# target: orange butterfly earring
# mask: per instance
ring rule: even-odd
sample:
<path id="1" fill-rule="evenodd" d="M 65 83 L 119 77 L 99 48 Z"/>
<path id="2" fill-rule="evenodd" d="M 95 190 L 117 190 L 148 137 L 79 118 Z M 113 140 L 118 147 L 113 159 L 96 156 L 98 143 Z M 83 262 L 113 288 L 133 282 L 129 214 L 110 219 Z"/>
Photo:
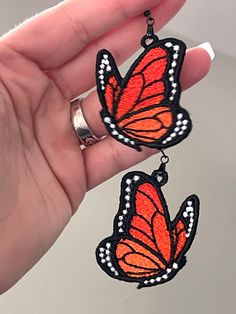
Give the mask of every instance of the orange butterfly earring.
<path id="1" fill-rule="evenodd" d="M 160 40 L 154 33 L 153 27 L 154 21 L 149 10 L 144 13 L 147 18 L 147 34 L 140 40 L 144 50 L 132 65 L 123 79 L 120 74 L 114 59 L 108 50 L 102 50 L 98 53 L 96 68 L 97 90 L 102 106 L 101 117 L 110 135 L 122 143 L 141 151 L 141 145 L 162 150 L 161 164 L 158 170 L 154 171 L 151 176 L 141 172 L 131 172 L 125 175 L 121 184 L 120 206 L 114 221 L 113 235 L 100 242 L 96 252 L 97 262 L 104 271 L 111 277 L 129 282 L 139 282 L 138 288 L 146 287 L 161 284 L 173 278 L 186 262 L 185 254 L 189 249 L 196 233 L 199 213 L 199 198 L 195 195 L 189 196 L 183 203 L 175 219 L 171 221 L 167 206 L 161 190 L 162 186 L 167 183 L 168 177 L 166 170 L 166 164 L 169 160 L 162 149 L 175 145 L 187 137 L 191 130 L 192 123 L 188 112 L 179 105 L 181 91 L 179 77 L 186 50 L 186 46 L 182 41 L 171 38 Z"/>
<path id="2" fill-rule="evenodd" d="M 186 50 L 186 46 L 182 41 L 172 38 L 161 40 L 154 34 L 153 27 L 154 20 L 148 10 L 144 15 L 148 15 L 147 24 L 148 25 L 147 34 L 142 38 L 141 43 L 144 48 L 144 52 L 140 55 L 130 68 L 125 77 L 123 79 L 110 52 L 106 50 L 102 50 L 98 53 L 96 70 L 97 86 L 98 94 L 103 108 L 101 115 L 107 129 L 111 136 L 124 144 L 135 148 L 139 151 L 141 145 L 147 146 L 160 149 L 169 147 L 178 143 L 188 136 L 191 130 L 191 120 L 187 111 L 179 106 L 179 101 L 181 92 L 179 80 L 180 73 Z M 151 39 L 152 43 L 148 44 Z"/>

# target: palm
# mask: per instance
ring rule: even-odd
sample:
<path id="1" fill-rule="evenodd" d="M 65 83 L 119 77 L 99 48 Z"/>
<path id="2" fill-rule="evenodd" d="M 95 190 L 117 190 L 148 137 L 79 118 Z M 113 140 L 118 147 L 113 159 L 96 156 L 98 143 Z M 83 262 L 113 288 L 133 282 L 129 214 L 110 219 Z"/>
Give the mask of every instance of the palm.
<path id="1" fill-rule="evenodd" d="M 26 265 L 36 262 L 45 252 L 56 239 L 81 201 L 86 191 L 86 178 L 84 174 L 84 163 L 81 151 L 69 120 L 70 114 L 70 107 L 61 92 L 50 78 L 30 62 L 16 55 L 11 51 L 5 51 L 3 56 L 17 57 L 17 70 L 8 67 L 1 79 L 3 84 L 1 89 L 2 99 L 2 116 L 1 123 L 3 131 L 0 142 L 2 148 L 1 155 L 2 164 L 0 176 L 4 179 L 1 191 L 1 208 L 5 208 L 0 217 L 7 222 L 1 230 L 1 249 L 5 248 L 9 241 L 17 239 L 17 249 L 8 257 L 14 260 L 22 253 L 22 248 L 26 246 L 26 253 L 22 256 L 25 260 Z M 55 126 L 50 125 L 50 119 L 45 118 L 48 110 L 56 117 Z M 10 70 L 14 76 L 15 84 L 10 85 L 7 80 Z M 29 85 L 23 73 L 30 77 Z M 15 230 L 14 238 L 12 238 L 12 230 Z M 19 269 L 14 268 L 17 274 Z M 2 87 L 9 85 L 7 89 Z M 63 138 L 59 135 L 63 133 Z M 54 106 L 53 110 L 49 109 Z"/>
<path id="2" fill-rule="evenodd" d="M 60 26 L 66 34 L 66 25 L 68 33 L 65 40 L 72 40 L 75 35 L 74 29 L 68 26 L 68 15 L 59 21 L 57 35 L 38 31 L 46 24 L 50 24 L 52 19 L 63 13 L 57 6 L 52 11 L 30 21 L 24 26 L 2 39 L 0 46 L 0 113 L 1 127 L 0 142 L 1 150 L 0 154 L 1 162 L 0 173 L 1 183 L 0 200 L 1 208 L 0 243 L 3 254 L 0 258 L 0 265 L 2 282 L 0 291 L 5 291 L 33 266 L 55 241 L 79 206 L 87 190 L 92 188 L 118 172 L 148 157 L 154 152 L 150 149 L 144 149 L 142 153 L 138 153 L 108 137 L 99 143 L 81 151 L 70 120 L 70 99 L 94 86 L 94 61 L 96 52 L 89 44 L 85 50 L 84 41 L 76 45 L 77 37 L 63 55 L 56 52 L 61 41 Z M 100 31 L 95 23 L 97 34 L 93 32 L 94 40 L 99 36 L 101 41 L 113 42 L 113 37 L 126 36 L 125 41 L 135 43 L 121 48 L 121 54 L 118 61 L 121 62 L 137 48 L 140 31 L 134 32 L 132 22 L 111 33 L 107 33 L 112 23 L 107 21 L 107 28 L 100 24 Z M 100 106 L 95 93 L 91 93 L 84 102 L 84 114 L 90 126 L 98 136 L 105 135 L 105 131 L 98 114 Z M 207 54 L 198 50 L 199 60 L 192 58 L 196 51 L 189 52 L 188 60 L 197 70 L 192 81 L 190 72 L 185 68 L 185 87 L 190 86 L 206 74 L 210 63 Z M 147 1 L 139 1 L 139 12 L 123 14 L 118 12 L 120 23 L 129 15 L 141 13 L 147 6 Z M 68 11 L 71 6 L 79 6 L 77 2 L 69 1 L 64 4 Z M 39 54 L 40 47 L 47 47 L 48 55 Z M 166 12 L 166 21 L 176 12 Z M 159 12 L 161 5 L 158 0 L 155 12 Z M 38 35 L 37 40 L 31 36 L 35 30 Z M 117 40 L 117 51 L 121 41 Z M 142 21 L 141 16 L 134 19 Z"/>

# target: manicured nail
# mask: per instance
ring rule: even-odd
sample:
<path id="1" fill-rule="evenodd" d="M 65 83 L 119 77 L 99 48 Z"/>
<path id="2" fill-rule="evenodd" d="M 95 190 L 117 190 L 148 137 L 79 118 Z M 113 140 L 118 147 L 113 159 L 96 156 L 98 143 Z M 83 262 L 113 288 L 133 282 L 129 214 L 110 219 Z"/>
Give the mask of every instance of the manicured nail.
<path id="1" fill-rule="evenodd" d="M 206 42 L 198 46 L 199 47 L 204 48 L 202 49 L 206 50 L 209 55 L 212 61 L 215 57 L 215 54 L 213 49 L 210 43 L 208 42 Z"/>

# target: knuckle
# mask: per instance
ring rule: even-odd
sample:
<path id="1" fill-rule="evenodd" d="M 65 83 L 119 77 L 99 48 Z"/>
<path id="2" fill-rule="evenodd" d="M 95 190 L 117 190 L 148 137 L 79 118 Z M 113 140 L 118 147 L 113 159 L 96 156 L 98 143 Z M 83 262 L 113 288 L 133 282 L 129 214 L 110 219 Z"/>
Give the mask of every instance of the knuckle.
<path id="1" fill-rule="evenodd" d="M 68 5 L 65 5 L 62 10 L 68 19 L 69 22 L 74 32 L 76 39 L 83 43 L 84 47 L 85 46 L 90 42 L 90 35 L 84 22 L 84 21 L 81 20 L 80 16 L 76 14 L 76 19 L 74 18 L 72 13 L 69 10 Z"/>

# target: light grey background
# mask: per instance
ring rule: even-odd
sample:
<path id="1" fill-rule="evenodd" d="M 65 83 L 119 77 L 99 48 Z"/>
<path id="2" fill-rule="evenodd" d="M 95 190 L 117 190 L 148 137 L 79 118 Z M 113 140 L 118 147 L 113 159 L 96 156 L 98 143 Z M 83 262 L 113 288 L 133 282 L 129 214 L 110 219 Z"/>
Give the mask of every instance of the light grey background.
<path id="1" fill-rule="evenodd" d="M 235 127 L 236 105 L 235 97 L 236 83 L 235 77 L 236 69 L 236 45 L 233 41 L 235 29 L 234 14 L 236 7 L 235 1 L 189 1 L 181 13 L 162 32 L 162 37 L 176 34 L 191 46 L 209 40 L 216 49 L 216 56 L 210 73 L 205 80 L 183 95 L 181 104 L 191 112 L 194 128 L 191 136 L 180 145 L 168 150 L 171 160 L 168 168 L 170 177 L 169 184 L 163 189 L 173 217 L 182 201 L 188 194 L 197 193 L 201 199 L 201 213 L 198 234 L 188 255 L 188 263 L 172 282 L 161 286 L 137 291 L 135 285 L 116 281 L 106 276 L 96 264 L 94 254 L 95 247 L 103 237 L 111 234 L 112 221 L 118 207 L 119 187 L 122 175 L 117 176 L 89 193 L 79 210 L 49 253 L 17 284 L 0 298 L 0 314 L 56 314 L 73 313 L 96 314 L 144 313 L 157 314 L 210 314 L 235 313 L 236 259 L 235 247 L 236 231 L 235 225 L 236 217 L 235 195 L 236 189 L 236 166 Z M 0 32 L 5 32 L 16 23 L 57 2 L 46 0 L 42 1 L 22 0 L 18 2 L 0 0 Z M 159 165 L 159 155 L 133 168 L 150 172 Z"/>

